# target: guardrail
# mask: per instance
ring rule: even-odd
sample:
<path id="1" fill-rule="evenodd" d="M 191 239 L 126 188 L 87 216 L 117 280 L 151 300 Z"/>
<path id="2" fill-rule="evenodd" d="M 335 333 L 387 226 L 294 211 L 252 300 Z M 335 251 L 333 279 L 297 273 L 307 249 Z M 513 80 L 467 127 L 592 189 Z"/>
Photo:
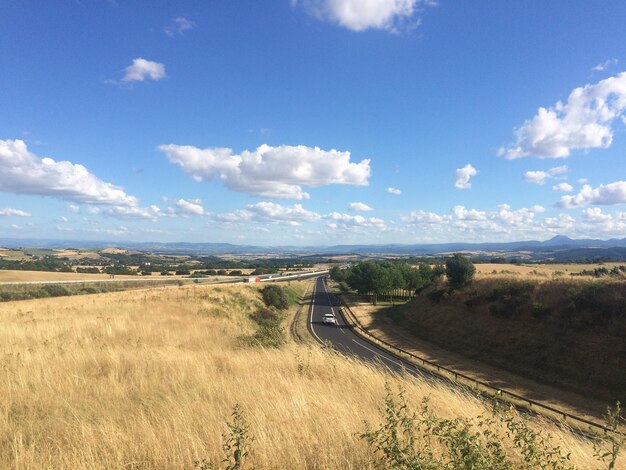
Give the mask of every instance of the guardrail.
<path id="1" fill-rule="evenodd" d="M 334 294 L 338 296 L 344 308 L 349 314 L 343 316 L 352 323 L 351 327 L 360 331 L 363 337 L 374 344 L 380 343 L 391 350 L 396 351 L 417 361 L 417 365 L 421 364 L 424 369 L 445 379 L 454 381 L 467 387 L 467 383 L 463 383 L 458 379 L 463 379 L 480 392 L 488 394 L 491 398 L 503 399 L 518 406 L 522 406 L 528 410 L 548 417 L 552 414 L 562 418 L 564 422 L 571 426 L 573 425 L 581 431 L 601 431 L 605 433 L 614 431 L 606 426 L 528 398 L 507 390 L 495 387 L 487 383 L 473 378 L 465 374 L 435 363 L 405 350 L 374 335 L 365 328 L 340 294 Z M 622 435 L 626 435 L 624 432 L 617 432 Z"/>

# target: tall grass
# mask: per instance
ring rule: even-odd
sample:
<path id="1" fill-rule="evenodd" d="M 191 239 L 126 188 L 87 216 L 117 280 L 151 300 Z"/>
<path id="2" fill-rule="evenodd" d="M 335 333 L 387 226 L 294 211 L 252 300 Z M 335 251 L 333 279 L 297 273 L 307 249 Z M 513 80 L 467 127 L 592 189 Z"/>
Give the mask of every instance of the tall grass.
<path id="1" fill-rule="evenodd" d="M 408 377 L 390 376 L 375 368 L 319 348 L 304 349 L 288 343 L 281 350 L 242 346 L 238 337 L 256 331 L 250 316 L 262 303 L 255 286 L 194 286 L 138 292 L 124 292 L 0 303 L 0 468 L 21 469 L 62 468 L 71 469 L 152 468 L 167 469 L 190 468 L 200 460 L 219 469 L 224 464 L 223 434 L 227 433 L 233 408 L 237 403 L 244 414 L 253 440 L 247 461 L 257 468 L 370 468 L 372 459 L 367 443 L 359 437 L 366 421 L 376 426 L 381 422 L 380 405 L 384 403 L 385 383 L 405 389 L 406 400 L 414 404 L 430 396 L 429 406 L 441 418 L 476 417 L 487 411 L 483 402 L 459 392 Z M 591 443 L 544 422 L 532 423 L 537 430 L 553 432 L 556 442 L 572 454 L 572 462 L 585 469 L 597 467 Z"/>

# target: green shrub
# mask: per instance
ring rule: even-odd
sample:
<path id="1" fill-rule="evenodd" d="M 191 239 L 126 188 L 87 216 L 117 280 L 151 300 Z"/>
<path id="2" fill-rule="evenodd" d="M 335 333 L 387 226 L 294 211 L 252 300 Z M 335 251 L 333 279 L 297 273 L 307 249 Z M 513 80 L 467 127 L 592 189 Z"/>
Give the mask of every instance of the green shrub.
<path id="1" fill-rule="evenodd" d="M 424 399 L 418 411 L 412 411 L 401 388 L 395 397 L 388 384 L 383 409 L 383 422 L 377 430 L 367 429 L 359 436 L 368 443 L 374 468 L 395 469 L 423 469 L 428 470 L 443 469 L 510 470 L 514 468 L 534 468 L 561 470 L 573 469 L 569 455 L 564 455 L 558 446 L 553 443 L 550 435 L 535 431 L 528 426 L 528 418 L 515 415 L 512 411 L 496 407 L 490 415 L 481 415 L 475 419 L 469 418 L 444 419 L 438 416 L 430 408 L 428 399 Z M 506 448 L 516 448 L 522 458 L 523 467 L 510 458 Z M 503 424 L 506 432 L 497 430 Z"/>
<path id="2" fill-rule="evenodd" d="M 545 317 L 551 314 L 552 312 L 552 307 L 541 302 L 537 301 L 532 303 L 532 313 L 534 317 L 539 318 Z"/>
<path id="3" fill-rule="evenodd" d="M 274 307 L 280 310 L 288 309 L 289 305 L 289 300 L 286 293 L 282 287 L 275 284 L 271 284 L 264 287 L 261 291 L 263 300 L 266 306 L 270 307 Z"/>

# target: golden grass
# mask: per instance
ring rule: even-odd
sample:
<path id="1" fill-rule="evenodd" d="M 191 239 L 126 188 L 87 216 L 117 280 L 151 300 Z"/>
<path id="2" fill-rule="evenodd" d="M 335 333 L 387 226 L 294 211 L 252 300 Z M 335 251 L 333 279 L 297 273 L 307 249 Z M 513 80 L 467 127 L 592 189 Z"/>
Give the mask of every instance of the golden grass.
<path id="1" fill-rule="evenodd" d="M 257 286 L 196 286 L 15 302 L 0 304 L 0 467 L 18 469 L 63 468 L 69 469 L 158 468 L 192 468 L 194 459 L 206 458 L 217 466 L 222 459 L 221 435 L 235 403 L 242 405 L 253 435 L 253 464 L 258 468 L 367 468 L 368 457 L 365 444 L 356 434 L 364 430 L 363 420 L 378 424 L 385 382 L 406 387 L 408 400 L 416 406 L 421 398 L 430 395 L 433 409 L 442 416 L 477 416 L 486 410 L 482 402 L 456 391 L 408 378 L 393 377 L 374 368 L 321 349 L 289 345 L 282 350 L 241 349 L 237 336 L 253 332 L 253 327 L 247 315 L 259 305 Z M 581 469 L 595 467 L 589 443 L 543 422 L 538 426 L 551 431 Z"/>
<path id="2" fill-rule="evenodd" d="M 579 273 L 584 270 L 595 270 L 593 269 L 604 267 L 610 270 L 614 267 L 626 264 L 618 262 L 607 262 L 609 263 L 573 264 L 575 263 L 553 264 L 493 264 L 489 263 L 479 264 L 475 264 L 476 270 L 476 275 L 478 278 L 505 275 L 523 278 L 542 279 L 550 279 L 561 276 L 569 278 L 572 273 Z M 586 280 L 591 277 L 585 276 Z"/>
<path id="3" fill-rule="evenodd" d="M 109 275 L 104 273 L 98 274 L 70 273 L 37 271 L 7 270 L 0 270 L 0 282 L 25 282 L 48 281 L 90 280 L 110 279 Z M 122 275 L 116 275 L 114 279 L 140 279 L 142 276 Z"/>

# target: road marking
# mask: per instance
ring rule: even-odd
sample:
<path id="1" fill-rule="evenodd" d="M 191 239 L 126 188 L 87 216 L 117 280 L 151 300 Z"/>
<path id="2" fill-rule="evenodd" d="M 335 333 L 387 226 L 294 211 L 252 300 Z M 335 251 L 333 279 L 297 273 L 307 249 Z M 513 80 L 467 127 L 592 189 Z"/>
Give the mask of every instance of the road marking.
<path id="1" fill-rule="evenodd" d="M 331 309 L 332 314 L 337 318 L 337 315 L 335 315 L 335 312 L 332 305 L 327 288 L 325 287 L 325 292 L 327 296 L 328 302 Z M 344 330 L 340 326 L 339 324 L 335 325 L 338 326 L 341 333 L 344 335 L 346 334 Z"/>
<path id="2" fill-rule="evenodd" d="M 382 355 L 378 352 L 360 343 L 355 339 L 351 340 L 360 346 L 366 349 L 385 360 L 396 364 L 400 366 L 405 369 L 408 369 L 405 365 L 387 357 Z"/>
<path id="3" fill-rule="evenodd" d="M 317 281 L 318 283 L 317 279 L 314 285 L 314 287 L 313 294 L 311 302 L 310 317 L 309 322 L 311 329 L 311 331 L 317 340 L 322 344 L 324 344 L 324 343 L 319 336 L 315 333 L 313 323 L 313 316 L 315 301 L 316 295 Z"/>

